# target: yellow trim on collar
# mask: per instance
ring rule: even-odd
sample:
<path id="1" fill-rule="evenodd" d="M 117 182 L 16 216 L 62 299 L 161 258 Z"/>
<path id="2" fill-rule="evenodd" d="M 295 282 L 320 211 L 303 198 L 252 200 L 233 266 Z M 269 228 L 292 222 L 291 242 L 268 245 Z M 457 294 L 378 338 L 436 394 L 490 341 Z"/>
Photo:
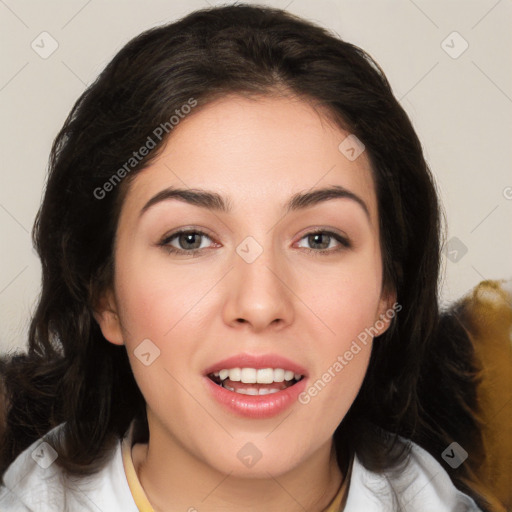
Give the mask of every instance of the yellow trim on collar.
<path id="1" fill-rule="evenodd" d="M 131 454 L 131 443 L 132 425 L 129 431 L 129 435 L 124 438 L 122 442 L 122 456 L 124 469 L 131 493 L 139 512 L 155 512 L 149 501 L 141 485 L 135 470 Z"/>

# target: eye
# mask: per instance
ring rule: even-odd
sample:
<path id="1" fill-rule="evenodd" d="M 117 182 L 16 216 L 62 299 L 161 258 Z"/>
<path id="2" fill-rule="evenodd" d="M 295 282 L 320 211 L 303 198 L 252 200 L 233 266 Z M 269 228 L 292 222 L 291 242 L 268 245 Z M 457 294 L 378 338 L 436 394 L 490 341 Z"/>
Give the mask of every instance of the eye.
<path id="1" fill-rule="evenodd" d="M 166 236 L 157 244 L 162 247 L 170 254 L 178 254 L 196 256 L 209 246 L 204 244 L 205 239 L 212 240 L 205 232 L 195 229 L 190 229 L 186 230 L 180 230 Z M 350 241 L 345 237 L 335 232 L 323 230 L 317 230 L 309 233 L 300 239 L 305 241 L 314 248 L 301 247 L 308 252 L 318 255 L 327 255 L 335 253 L 351 247 Z"/>
<path id="2" fill-rule="evenodd" d="M 351 247 L 350 241 L 345 237 L 335 232 L 322 230 L 316 230 L 305 235 L 301 240 L 305 240 L 310 246 L 317 247 L 312 249 L 305 247 L 306 251 L 318 255 L 327 255 L 335 253 Z M 339 247 L 335 247 L 337 243 Z"/>
<path id="3" fill-rule="evenodd" d="M 207 234 L 198 230 L 181 230 L 164 237 L 158 245 L 163 247 L 167 252 L 175 254 L 189 254 L 194 255 L 202 251 L 206 246 L 202 242 L 204 238 L 211 240 Z"/>

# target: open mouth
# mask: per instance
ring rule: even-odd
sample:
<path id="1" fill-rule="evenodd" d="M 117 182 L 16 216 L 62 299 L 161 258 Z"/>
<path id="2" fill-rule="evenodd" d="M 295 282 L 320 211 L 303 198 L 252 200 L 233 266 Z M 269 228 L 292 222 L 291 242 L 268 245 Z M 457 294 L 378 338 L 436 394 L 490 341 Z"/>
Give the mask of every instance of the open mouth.
<path id="1" fill-rule="evenodd" d="M 248 395 L 264 395 L 276 393 L 292 386 L 304 378 L 302 374 L 297 374 L 290 370 L 285 370 L 281 368 L 266 368 L 262 369 L 248 368 L 232 368 L 228 369 L 223 369 L 217 372 L 208 374 L 208 377 L 216 384 L 231 392 Z"/>

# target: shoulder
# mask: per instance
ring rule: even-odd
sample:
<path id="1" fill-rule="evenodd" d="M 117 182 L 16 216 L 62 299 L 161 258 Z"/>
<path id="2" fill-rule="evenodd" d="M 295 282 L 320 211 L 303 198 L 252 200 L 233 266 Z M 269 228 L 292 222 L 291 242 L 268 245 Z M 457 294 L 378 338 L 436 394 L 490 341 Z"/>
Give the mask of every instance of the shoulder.
<path id="1" fill-rule="evenodd" d="M 7 469 L 0 486 L 0 511 L 5 512 L 47 512 L 75 510 L 90 511 L 107 510 L 111 511 L 120 510 L 137 512 L 124 472 L 121 455 L 121 447 L 119 443 L 108 462 L 100 471 L 93 475 L 85 477 L 70 477 L 55 462 L 58 455 L 49 443 L 45 441 L 46 436 L 35 442 L 20 454 Z M 62 424 L 51 431 L 60 429 Z"/>
<path id="2" fill-rule="evenodd" d="M 445 470 L 431 455 L 415 443 L 409 441 L 411 448 L 410 454 L 405 467 L 396 474 L 389 472 L 380 474 L 367 470 L 355 455 L 345 512 L 356 512 L 362 510 L 366 512 L 377 512 L 398 510 L 420 512 L 481 512 L 472 498 L 463 493 L 456 488 Z"/>

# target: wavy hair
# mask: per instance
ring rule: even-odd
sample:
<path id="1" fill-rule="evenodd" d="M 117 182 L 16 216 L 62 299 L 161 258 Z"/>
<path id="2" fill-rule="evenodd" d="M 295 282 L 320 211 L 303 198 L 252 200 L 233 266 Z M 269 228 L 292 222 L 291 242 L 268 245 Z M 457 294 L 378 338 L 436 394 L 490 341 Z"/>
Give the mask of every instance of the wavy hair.
<path id="1" fill-rule="evenodd" d="M 105 340 L 92 314 L 99 295 L 111 285 L 114 271 L 113 244 L 120 210 L 131 180 L 155 159 L 166 140 L 165 136 L 119 183 L 99 199 L 98 192 L 152 134 L 193 97 L 199 104 L 194 111 L 230 93 L 252 96 L 290 94 L 319 107 L 340 128 L 356 135 L 365 145 L 377 193 L 383 268 L 383 285 L 396 291 L 397 301 L 403 308 L 389 329 L 374 344 L 369 367 L 360 392 L 333 436 L 341 466 L 354 451 L 367 468 L 383 472 L 399 466 L 408 455 L 407 446 L 397 442 L 399 436 L 420 442 L 440 460 L 438 449 L 454 431 L 436 428 L 437 415 L 431 396 L 433 382 L 425 371 L 439 326 L 438 287 L 440 252 L 440 209 L 433 179 L 422 152 L 421 144 L 405 111 L 394 96 L 383 71 L 368 53 L 318 26 L 278 9 L 244 4 L 196 11 L 175 22 L 148 30 L 126 44 L 76 102 L 52 146 L 45 194 L 33 228 L 33 240 L 42 264 L 42 291 L 30 326 L 27 352 L 4 356 L 0 363 L 4 400 L 0 468 L 1 474 L 21 451 L 52 428 L 65 422 L 60 438 L 53 441 L 59 456 L 55 463 L 70 473 L 85 475 L 98 471 L 132 420 L 136 420 L 138 441 L 148 440 L 145 401 L 135 382 L 124 346 L 115 346 Z M 468 391 L 461 400 L 454 399 L 453 415 L 463 410 L 464 401 L 472 400 L 474 388 L 472 352 L 456 353 L 467 377 L 453 380 Z M 470 487 L 463 469 L 448 472 L 456 485 L 479 500 Z M 466 413 L 466 436 L 478 445 L 478 423 Z M 454 374 L 449 362 L 439 358 L 437 372 L 448 376 Z"/>

